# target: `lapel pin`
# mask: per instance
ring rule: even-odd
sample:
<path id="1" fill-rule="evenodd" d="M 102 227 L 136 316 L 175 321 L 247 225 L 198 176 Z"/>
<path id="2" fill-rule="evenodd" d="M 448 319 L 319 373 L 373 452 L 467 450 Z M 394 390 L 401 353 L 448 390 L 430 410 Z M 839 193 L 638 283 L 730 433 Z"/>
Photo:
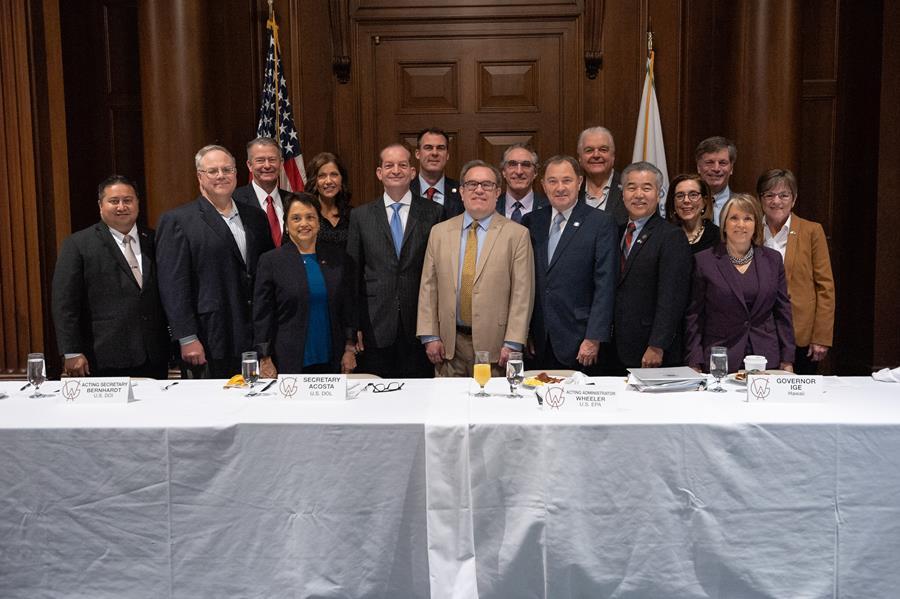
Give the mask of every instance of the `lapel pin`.
<path id="1" fill-rule="evenodd" d="M 580 226 L 580 222 L 576 221 L 572 223 L 574 227 L 578 227 Z"/>

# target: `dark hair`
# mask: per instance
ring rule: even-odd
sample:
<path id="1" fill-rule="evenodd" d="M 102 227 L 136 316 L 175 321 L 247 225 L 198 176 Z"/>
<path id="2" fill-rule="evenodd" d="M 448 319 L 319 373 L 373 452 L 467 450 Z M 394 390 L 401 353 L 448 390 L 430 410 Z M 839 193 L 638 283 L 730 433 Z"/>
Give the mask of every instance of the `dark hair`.
<path id="1" fill-rule="evenodd" d="M 771 189 L 780 183 L 784 183 L 790 190 L 793 196 L 796 197 L 798 193 L 798 189 L 797 180 L 794 174 L 789 169 L 770 169 L 762 174 L 758 179 L 756 188 L 758 197 L 761 198 L 763 194 Z"/>
<path id="2" fill-rule="evenodd" d="M 98 186 L 98 201 L 102 200 L 106 189 L 114 185 L 121 184 L 130 186 L 135 192 L 136 197 L 140 199 L 140 195 L 136 183 L 124 175 L 113 174 L 102 181 Z"/>
<path id="3" fill-rule="evenodd" d="M 416 143 L 417 148 L 421 146 L 421 141 L 424 135 L 429 134 L 439 135 L 443 136 L 449 148 L 449 137 L 446 132 L 442 129 L 435 127 L 430 127 L 422 130 L 418 133 Z"/>
<path id="4" fill-rule="evenodd" d="M 321 152 L 313 157 L 307 166 L 307 170 L 308 192 L 317 197 L 320 195 L 317 186 L 317 176 L 319 171 L 325 166 L 330 163 L 334 163 L 341 177 L 341 188 L 335 199 L 335 204 L 338 209 L 339 217 L 342 220 L 349 216 L 352 195 L 350 187 L 348 173 L 346 169 L 338 156 L 329 152 Z"/>
<path id="5" fill-rule="evenodd" d="M 461 188 L 465 182 L 465 177 L 469 170 L 478 167 L 485 167 L 492 171 L 497 185 L 501 185 L 502 177 L 499 170 L 494 165 L 481 160 L 476 159 L 468 162 L 462 167 L 459 180 Z"/>
<path id="6" fill-rule="evenodd" d="M 255 138 L 246 144 L 247 159 L 249 160 L 250 150 L 256 145 L 273 147 L 279 151 L 279 157 L 281 157 L 281 149 L 277 141 L 270 137 L 262 136 Z"/>
<path id="7" fill-rule="evenodd" d="M 542 179 L 546 174 L 547 168 L 552 165 L 564 163 L 568 163 L 573 169 L 577 177 L 581 177 L 583 175 L 581 166 L 575 158 L 567 155 L 554 155 L 545 161 L 542 167 Z"/>
<path id="8" fill-rule="evenodd" d="M 675 209 L 675 199 L 676 187 L 681 183 L 687 181 L 693 181 L 698 183 L 701 195 L 703 199 L 703 212 L 701 218 L 707 220 L 711 221 L 713 217 L 713 204 L 711 191 L 708 185 L 698 173 L 687 173 L 676 176 L 670 184 L 667 195 L 665 205 L 666 219 L 671 222 L 680 226 L 682 222 Z"/>
<path id="9" fill-rule="evenodd" d="M 731 163 L 736 162 L 737 150 L 735 143 L 730 139 L 720 136 L 714 136 L 705 139 L 698 144 L 695 153 L 695 161 L 699 162 L 700 158 L 705 154 L 718 152 L 723 150 L 727 150 L 729 154 L 729 159 Z"/>
<path id="10" fill-rule="evenodd" d="M 289 237 L 288 228 L 288 215 L 293 204 L 299 203 L 315 210 L 317 214 L 321 216 L 320 204 L 318 198 L 312 194 L 307 192 L 288 192 L 282 198 L 284 214 L 284 224 L 282 233 L 284 237 Z"/>

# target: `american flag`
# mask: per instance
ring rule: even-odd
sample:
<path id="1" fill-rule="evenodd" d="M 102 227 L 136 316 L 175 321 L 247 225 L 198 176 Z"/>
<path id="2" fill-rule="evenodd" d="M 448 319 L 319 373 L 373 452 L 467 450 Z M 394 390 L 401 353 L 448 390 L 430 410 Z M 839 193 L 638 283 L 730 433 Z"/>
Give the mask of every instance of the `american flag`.
<path id="1" fill-rule="evenodd" d="M 269 41 L 258 121 L 257 137 L 269 137 L 278 141 L 282 151 L 283 163 L 280 179 L 280 188 L 292 191 L 303 191 L 306 177 L 298 133 L 294 125 L 286 80 L 282 67 L 278 37 L 278 28 L 273 10 L 266 24 L 269 34 Z"/>

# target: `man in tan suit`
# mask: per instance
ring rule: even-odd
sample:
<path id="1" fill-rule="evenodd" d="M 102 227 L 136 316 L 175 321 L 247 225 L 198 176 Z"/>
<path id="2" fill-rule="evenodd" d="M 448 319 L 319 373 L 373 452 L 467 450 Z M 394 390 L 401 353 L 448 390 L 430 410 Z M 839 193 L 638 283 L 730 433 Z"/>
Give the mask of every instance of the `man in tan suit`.
<path id="1" fill-rule="evenodd" d="M 495 212 L 500 190 L 500 172 L 494 167 L 478 159 L 463 166 L 460 178 L 464 213 L 434 226 L 429 237 L 419 292 L 417 334 L 426 347 L 426 353 L 438 376 L 472 376 L 475 351 L 490 351 L 495 376 L 500 376 L 510 351 L 520 351 L 526 342 L 534 295 L 534 269 L 532 249 L 527 229 Z"/>

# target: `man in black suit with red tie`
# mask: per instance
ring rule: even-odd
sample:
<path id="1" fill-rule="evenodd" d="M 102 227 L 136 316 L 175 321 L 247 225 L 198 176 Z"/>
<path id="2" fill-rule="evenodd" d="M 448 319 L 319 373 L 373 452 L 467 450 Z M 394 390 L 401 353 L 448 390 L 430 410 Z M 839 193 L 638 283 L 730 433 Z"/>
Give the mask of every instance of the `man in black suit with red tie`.
<path id="1" fill-rule="evenodd" d="M 432 127 L 422 130 L 418 135 L 415 156 L 419 164 L 419 175 L 413 178 L 409 186 L 411 193 L 415 196 L 423 197 L 442 205 L 444 221 L 462 213 L 464 209 L 459 190 L 459 181 L 445 176 L 444 171 L 449 158 L 449 136 L 441 129 Z"/>
<path id="2" fill-rule="evenodd" d="M 410 182 L 415 175 L 409 151 L 402 144 L 391 144 L 382 150 L 376 174 L 384 187 L 384 195 L 351 211 L 348 238 L 347 253 L 353 258 L 358 274 L 357 290 L 361 344 L 360 370 L 387 378 L 431 377 L 435 371 L 426 356 L 424 348 L 415 335 L 420 282 L 428 239 L 432 226 L 442 220 L 441 205 L 410 193 Z"/>
<path id="3" fill-rule="evenodd" d="M 689 297 L 693 259 L 686 237 L 680 228 L 664 220 L 657 212 L 662 174 L 653 164 L 639 161 L 626 167 L 622 174 L 624 204 L 628 214 L 628 220 L 622 229 L 620 266 L 621 270 L 615 302 L 614 336 L 619 358 L 625 368 L 672 366 L 683 364 L 683 320 Z"/>
<path id="4" fill-rule="evenodd" d="M 236 188 L 233 195 L 234 200 L 259 209 L 265 214 L 274 246 L 280 248 L 284 227 L 284 216 L 283 203 L 285 195 L 289 192 L 278 187 L 283 161 L 281 150 L 275 140 L 267 137 L 258 137 L 247 144 L 247 166 L 253 178 L 250 184 Z"/>
<path id="5" fill-rule="evenodd" d="M 195 378 L 228 378 L 240 372 L 240 354 L 253 348 L 252 321 L 252 300 L 257 260 L 261 254 L 274 247 L 265 214 L 258 209 L 233 200 L 236 179 L 235 158 L 223 146 L 210 145 L 200 149 L 194 158 L 201 197 L 163 214 L 158 224 L 157 243 L 160 293 L 173 337 L 180 342 L 183 375 Z"/>
<path id="6" fill-rule="evenodd" d="M 136 376 L 166 379 L 170 349 L 165 317 L 159 297 L 153 231 L 137 225 L 139 199 L 133 182 L 120 175 L 113 175 L 102 182 L 98 187 L 100 222 L 68 237 L 61 246 L 52 282 L 52 311 L 60 354 L 64 356 L 64 374 L 71 376 Z"/>

